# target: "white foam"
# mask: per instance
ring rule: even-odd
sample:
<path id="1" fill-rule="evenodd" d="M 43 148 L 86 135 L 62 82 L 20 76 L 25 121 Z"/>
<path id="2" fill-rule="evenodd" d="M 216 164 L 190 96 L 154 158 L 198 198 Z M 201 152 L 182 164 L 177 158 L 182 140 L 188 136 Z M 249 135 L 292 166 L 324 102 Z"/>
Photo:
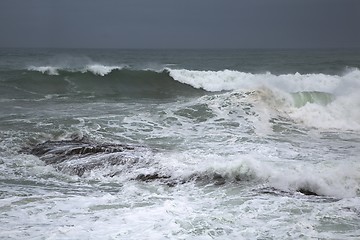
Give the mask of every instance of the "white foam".
<path id="1" fill-rule="evenodd" d="M 296 152 L 293 153 L 287 149 L 287 145 L 276 147 L 272 146 L 266 149 L 266 145 L 254 146 L 243 144 L 247 152 L 253 152 L 246 154 L 241 153 L 228 156 L 223 156 L 216 154 L 207 153 L 207 151 L 196 150 L 188 151 L 182 154 L 160 154 L 158 157 L 164 173 L 170 174 L 176 179 L 190 179 L 195 178 L 210 180 L 216 175 L 220 176 L 227 182 L 237 182 L 241 184 L 245 182 L 249 181 L 251 185 L 262 182 L 266 186 L 291 193 L 295 193 L 301 189 L 305 189 L 324 196 L 340 198 L 349 198 L 358 196 L 360 189 L 360 169 L 357 163 L 357 159 L 347 159 L 346 163 L 334 161 L 330 159 L 325 159 L 317 164 L 313 161 L 305 162 L 300 161 L 283 160 L 278 156 L 280 151 L 286 156 L 294 155 L 296 158 Z M 239 147 L 233 146 L 233 153 Z M 216 183 L 216 179 L 212 180 Z"/>
<path id="2" fill-rule="evenodd" d="M 277 166 L 271 168 L 272 172 L 270 178 L 268 179 L 270 186 L 287 191 L 293 191 L 301 189 L 309 190 L 317 194 L 322 195 L 339 198 L 347 198 L 356 197 L 359 192 L 360 176 L 360 169 L 355 162 L 348 161 L 347 163 L 342 163 L 338 164 L 329 162 L 316 165 L 314 164 L 298 163 L 292 166 L 289 162 L 286 167 Z"/>
<path id="3" fill-rule="evenodd" d="M 176 80 L 183 83 L 188 84 L 196 88 L 202 88 L 208 91 L 217 91 L 230 90 L 243 92 L 246 91 L 255 91 L 257 92 L 246 100 L 259 103 L 254 110 L 264 121 L 256 127 L 264 127 L 269 119 L 277 114 L 292 118 L 297 122 L 312 127 L 326 129 L 360 130 L 360 98 L 358 93 L 360 90 L 360 69 L 354 68 L 343 75 L 309 74 L 291 74 L 275 75 L 270 73 L 260 74 L 255 74 L 229 70 L 217 71 L 194 71 L 182 69 L 178 70 L 168 69 L 170 75 Z M 325 105 L 314 103 L 308 103 L 301 107 L 294 107 L 293 98 L 288 94 L 296 92 L 320 92 L 332 94 L 335 100 L 329 104 Z"/>
<path id="4" fill-rule="evenodd" d="M 308 103 L 300 108 L 293 108 L 288 111 L 289 116 L 296 120 L 309 126 L 310 126 L 322 129 L 327 129 L 360 130 L 360 97 L 359 93 L 360 89 L 360 69 L 353 69 L 342 77 L 341 80 L 331 92 L 335 98 L 332 102 L 324 106 L 324 105 L 312 103 Z"/>
<path id="5" fill-rule="evenodd" d="M 196 88 L 201 88 L 208 91 L 239 90 L 253 90 L 257 88 L 265 86 L 271 88 L 276 88 L 288 92 L 310 91 L 333 92 L 343 79 L 344 76 L 320 74 L 298 74 L 300 73 L 291 74 L 275 75 L 270 73 L 258 74 L 248 73 L 230 70 L 216 71 L 198 71 L 182 69 L 167 69 L 171 77 L 182 83 L 188 84 Z M 360 72 L 357 68 L 354 72 Z"/>
<path id="6" fill-rule="evenodd" d="M 87 71 L 92 72 L 92 73 L 97 75 L 104 76 L 110 73 L 114 70 L 120 70 L 127 66 L 124 65 L 120 66 L 110 66 L 99 64 L 93 64 L 91 65 L 87 65 L 83 71 L 83 72 Z"/>
<path id="7" fill-rule="evenodd" d="M 99 141 L 106 139 L 117 142 L 121 140 L 161 146 L 143 157 L 147 160 L 138 163 L 94 169 L 80 178 L 59 172 L 51 165 L 47 166 L 35 156 L 17 155 L 20 148 L 28 137 L 21 128 L 15 139 L 9 138 L 10 134 L 3 134 L 0 158 L 0 168 L 2 173 L 2 198 L 0 202 L 2 213 L 0 228 L 0 238 L 43 238 L 46 231 L 48 239 L 68 238 L 83 239 L 213 239 L 297 239 L 301 238 L 342 239 L 359 235 L 359 202 L 360 170 L 358 162 L 358 133 L 351 135 L 345 131 L 345 139 L 323 139 L 320 133 L 314 137 L 311 130 L 304 135 L 289 132 L 260 136 L 251 127 L 262 130 L 271 124 L 268 120 L 276 114 L 290 116 L 298 122 L 325 128 L 355 126 L 359 117 L 358 72 L 355 70 L 343 76 L 336 76 L 328 83 L 319 76 L 318 86 L 308 79 L 310 86 L 302 86 L 305 76 L 289 75 L 293 82 L 281 84 L 281 77 L 270 74 L 256 75 L 250 74 L 259 84 L 249 85 L 250 93 L 237 88 L 229 92 L 164 103 L 92 103 L 88 105 L 72 103 L 72 125 L 68 127 L 61 125 L 55 132 L 69 132 L 66 140 L 75 130 L 88 135 Z M 311 103 L 299 108 L 292 107 L 287 91 L 292 89 L 331 90 L 337 98 L 326 106 Z M 169 180 L 186 180 L 194 175 L 211 179 L 206 186 L 190 182 L 170 187 L 162 182 Z M 147 182 L 133 180 L 138 174 L 155 173 L 170 175 L 173 179 L 158 180 Z M 217 174 L 225 178 L 228 184 L 213 187 L 211 178 Z M 325 197 L 305 196 L 296 191 L 302 188 L 320 194 Z M 90 106 L 94 109 L 116 109 L 111 111 L 80 112 Z M 259 78 L 269 76 L 275 80 L 269 84 Z M 111 178 L 104 175 L 116 171 L 122 172 Z M 42 136 L 44 141 L 54 137 L 50 134 Z M 215 88 L 222 88 L 221 84 L 214 83 Z M 268 193 L 257 190 L 270 189 Z M 277 194 L 276 189 L 285 191 Z M 332 197 L 339 198 L 335 203 Z M 31 123 L 38 121 L 37 116 Z M 297 86 L 296 77 L 300 79 Z"/>
<path id="8" fill-rule="evenodd" d="M 40 72 L 44 74 L 55 75 L 59 75 L 58 71 L 59 69 L 58 67 L 50 66 L 41 66 L 37 67 L 35 66 L 32 66 L 28 67 L 28 70 L 32 71 L 36 71 Z"/>
<path id="9" fill-rule="evenodd" d="M 289 116 L 298 122 L 302 123 L 308 126 L 315 127 L 321 129 L 332 129 L 353 130 L 360 131 L 360 97 L 357 92 L 346 96 L 340 96 L 336 98 L 333 102 L 325 106 L 317 104 L 309 103 L 300 108 L 293 108 L 288 111 Z"/>
<path id="10" fill-rule="evenodd" d="M 83 72 L 81 73 L 90 72 L 96 75 L 103 76 L 104 76 L 110 73 L 115 70 L 120 70 L 127 67 L 127 65 L 118 65 L 120 66 L 112 65 L 107 65 L 92 63 L 94 64 L 89 64 L 84 67 L 85 66 L 72 66 L 62 65 L 56 66 L 58 65 L 52 66 L 31 66 L 27 68 L 27 70 L 40 72 L 44 74 L 53 75 L 59 75 L 59 71 L 78 72 Z"/>

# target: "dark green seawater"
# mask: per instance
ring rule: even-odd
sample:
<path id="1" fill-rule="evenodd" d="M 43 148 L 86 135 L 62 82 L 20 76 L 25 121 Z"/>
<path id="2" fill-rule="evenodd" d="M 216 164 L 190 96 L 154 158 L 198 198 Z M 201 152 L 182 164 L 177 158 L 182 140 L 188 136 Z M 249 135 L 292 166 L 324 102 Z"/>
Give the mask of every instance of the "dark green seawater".
<path id="1" fill-rule="evenodd" d="M 360 234 L 360 49 L 256 50 L 122 50 L 100 49 L 0 49 L 0 239 L 308 239 L 359 239 Z M 85 138 L 95 144 L 128 144 L 137 150 L 126 153 L 76 155 L 59 163 L 51 163 L 42 157 L 30 154 L 33 147 L 47 141 L 65 142 L 74 138 Z M 121 164 L 111 164 L 118 158 L 124 159 Z M 78 174 L 80 165 L 85 170 Z"/>

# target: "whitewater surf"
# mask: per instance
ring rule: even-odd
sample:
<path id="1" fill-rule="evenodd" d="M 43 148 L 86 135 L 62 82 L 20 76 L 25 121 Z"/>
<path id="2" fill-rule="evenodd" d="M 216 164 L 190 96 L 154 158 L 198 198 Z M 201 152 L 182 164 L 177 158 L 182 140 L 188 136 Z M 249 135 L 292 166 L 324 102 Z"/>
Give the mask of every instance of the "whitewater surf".
<path id="1" fill-rule="evenodd" d="M 0 238 L 7 239 L 100 239 L 312 239 L 356 239 L 360 237 L 360 96 L 360 53 L 356 50 L 142 50 L 118 50 L 0 49 L 0 210 Z"/>

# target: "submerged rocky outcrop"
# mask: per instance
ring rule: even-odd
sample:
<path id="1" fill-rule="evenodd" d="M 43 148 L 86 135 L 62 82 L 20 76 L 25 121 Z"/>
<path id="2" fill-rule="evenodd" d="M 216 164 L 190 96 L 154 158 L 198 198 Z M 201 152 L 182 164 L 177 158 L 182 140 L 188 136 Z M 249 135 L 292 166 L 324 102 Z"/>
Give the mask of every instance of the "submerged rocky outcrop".
<path id="1" fill-rule="evenodd" d="M 37 156 L 48 165 L 51 165 L 58 170 L 63 172 L 80 176 L 95 169 L 111 169 L 112 166 L 118 166 L 109 172 L 104 170 L 104 176 L 113 177 L 124 173 L 129 175 L 129 180 L 148 182 L 155 181 L 159 181 L 170 186 L 192 182 L 203 185 L 210 185 L 218 186 L 230 183 L 249 181 L 254 180 L 252 176 L 245 174 L 231 177 L 214 172 L 199 172 L 178 178 L 174 177 L 169 174 L 160 173 L 155 170 L 148 173 L 136 173 L 139 168 L 145 169 L 154 164 L 151 160 L 152 151 L 144 146 L 140 146 L 124 144 L 106 143 L 101 143 L 83 138 L 75 138 L 67 140 L 50 140 L 27 148 L 22 151 Z M 294 190 L 304 195 L 317 196 L 322 195 L 306 185 Z M 282 194 L 285 192 L 270 188 L 266 188 L 259 192 L 269 194 Z"/>
<path id="2" fill-rule="evenodd" d="M 116 165 L 134 164 L 141 160 L 141 153 L 148 150 L 141 146 L 135 146 L 123 144 L 104 143 L 100 143 L 83 138 L 79 139 L 45 141 L 27 149 L 24 151 L 38 157 L 47 164 L 51 164 L 58 170 L 81 176 L 87 171 L 94 170 L 92 169 Z"/>

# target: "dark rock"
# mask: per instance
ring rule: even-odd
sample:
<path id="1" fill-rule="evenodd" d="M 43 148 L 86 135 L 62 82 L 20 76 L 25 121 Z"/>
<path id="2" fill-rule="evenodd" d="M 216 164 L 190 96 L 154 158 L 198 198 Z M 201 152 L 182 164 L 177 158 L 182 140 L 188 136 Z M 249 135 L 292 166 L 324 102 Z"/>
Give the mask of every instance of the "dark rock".
<path id="1" fill-rule="evenodd" d="M 129 145 L 121 144 L 98 143 L 90 141 L 86 139 L 79 139 L 75 138 L 70 140 L 48 141 L 38 144 L 31 148 L 24 148 L 23 151 L 37 156 L 47 164 L 50 164 L 60 171 L 64 171 L 81 176 L 87 171 L 97 168 L 113 165 L 136 164 L 139 159 L 139 152 L 144 151 L 145 147 L 137 147 Z"/>
<path id="2" fill-rule="evenodd" d="M 30 153 L 39 157 L 43 157 L 47 164 L 52 164 L 61 162 L 66 160 L 74 156 L 80 157 L 101 153 L 109 154 L 108 153 L 122 152 L 130 150 L 134 150 L 134 147 L 132 146 L 121 144 L 103 144 L 87 142 L 79 140 L 62 140 L 58 141 L 47 141 L 43 143 L 37 145 L 32 149 L 31 149 Z M 47 160 L 46 157 L 50 157 Z"/>
<path id="3" fill-rule="evenodd" d="M 256 190 L 263 194 L 268 194 L 276 196 L 285 196 L 283 195 L 294 196 L 295 194 L 296 193 L 301 193 L 308 196 L 322 196 L 309 189 L 303 187 L 295 190 L 289 191 L 282 190 L 271 187 L 263 187 L 265 188 L 258 189 Z"/>
<path id="4" fill-rule="evenodd" d="M 320 196 L 320 195 L 313 191 L 309 189 L 304 188 L 301 188 L 297 189 L 297 191 L 305 195 L 312 196 Z"/>
<path id="5" fill-rule="evenodd" d="M 206 173 L 204 174 L 198 173 L 190 175 L 189 177 L 182 180 L 181 183 L 184 183 L 194 181 L 199 184 L 204 185 L 210 184 L 218 185 L 220 185 L 218 186 L 226 184 L 226 182 L 230 182 L 232 181 L 228 179 L 220 174 L 215 172 L 216 173 Z"/>
<path id="6" fill-rule="evenodd" d="M 161 175 L 157 173 L 153 173 L 151 174 L 141 174 L 136 177 L 135 180 L 148 181 L 150 181 L 162 179 L 168 179 L 171 177 L 166 175 Z"/>
<path id="7" fill-rule="evenodd" d="M 38 144 L 32 147 L 23 148 L 22 153 L 29 153 L 37 156 L 47 164 L 53 165 L 57 170 L 80 176 L 91 170 L 99 168 L 106 168 L 107 166 L 124 165 L 124 167 L 115 169 L 113 172 L 105 172 L 105 176 L 113 177 L 122 173 L 130 171 L 139 164 L 143 164 L 139 167 L 146 167 L 148 159 L 144 159 L 143 153 L 149 152 L 149 150 L 141 146 L 135 146 L 123 144 L 97 143 L 84 138 L 75 138 L 70 140 L 48 141 Z M 217 173 L 196 173 L 184 178 L 176 179 L 169 175 L 154 172 L 149 174 L 138 174 L 133 180 L 148 182 L 158 180 L 171 187 L 180 184 L 184 184 L 188 182 L 195 182 L 198 184 L 211 184 L 220 186 L 230 182 L 234 182 L 251 181 L 251 176 L 241 175 L 230 178 Z M 297 188 L 296 192 L 311 196 L 321 196 L 308 186 Z M 271 188 L 262 189 L 260 193 L 280 195 L 287 194 L 286 192 Z"/>

